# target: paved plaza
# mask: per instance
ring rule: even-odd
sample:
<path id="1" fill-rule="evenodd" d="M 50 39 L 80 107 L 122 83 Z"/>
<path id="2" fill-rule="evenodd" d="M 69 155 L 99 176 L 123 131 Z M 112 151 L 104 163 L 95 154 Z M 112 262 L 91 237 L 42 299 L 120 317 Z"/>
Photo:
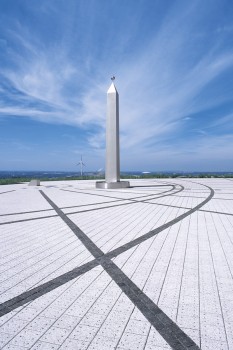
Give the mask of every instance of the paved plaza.
<path id="1" fill-rule="evenodd" d="M 95 189 L 95 181 L 63 181 L 43 182 L 37 187 L 24 184 L 0 186 L 0 349 L 9 350 L 65 350 L 113 350 L 212 349 L 233 350 L 233 179 L 178 179 L 161 179 L 130 180 L 131 188 L 114 190 Z"/>

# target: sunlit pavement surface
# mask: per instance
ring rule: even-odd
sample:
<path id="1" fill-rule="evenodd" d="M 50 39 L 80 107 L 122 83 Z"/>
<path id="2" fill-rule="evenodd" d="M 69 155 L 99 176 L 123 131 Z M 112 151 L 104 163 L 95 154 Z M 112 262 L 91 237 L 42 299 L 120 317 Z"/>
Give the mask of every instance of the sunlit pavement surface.
<path id="1" fill-rule="evenodd" d="M 0 186 L 0 345 L 0 349 L 34 349 L 42 350 L 59 349 L 118 350 L 191 349 L 233 349 L 233 179 L 178 179 L 166 179 L 130 180 L 131 188 L 118 190 L 107 190 L 95 189 L 95 181 L 70 181 L 42 182 L 40 187 L 34 187 L 27 184 Z"/>

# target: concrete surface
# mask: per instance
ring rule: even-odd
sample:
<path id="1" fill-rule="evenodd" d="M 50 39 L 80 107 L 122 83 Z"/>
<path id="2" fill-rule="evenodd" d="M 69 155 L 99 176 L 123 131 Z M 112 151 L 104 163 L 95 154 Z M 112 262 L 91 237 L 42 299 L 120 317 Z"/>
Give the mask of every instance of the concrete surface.
<path id="1" fill-rule="evenodd" d="M 95 189 L 95 181 L 73 181 L 41 182 L 41 187 L 30 187 L 25 184 L 0 186 L 0 349 L 44 349 L 132 350 L 193 349 L 233 349 L 233 244 L 233 181 L 229 179 L 151 179 L 147 180 L 131 180 L 131 188 L 114 190 Z"/>

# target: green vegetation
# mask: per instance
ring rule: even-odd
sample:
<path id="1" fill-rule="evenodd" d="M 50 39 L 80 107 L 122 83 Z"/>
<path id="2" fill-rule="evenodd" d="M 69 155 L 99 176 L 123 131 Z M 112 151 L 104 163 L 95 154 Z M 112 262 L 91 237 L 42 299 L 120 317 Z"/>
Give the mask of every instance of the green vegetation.
<path id="1" fill-rule="evenodd" d="M 136 175 L 124 173 L 120 175 L 122 179 L 147 179 L 158 178 L 162 179 L 171 178 L 233 178 L 233 174 L 203 173 L 188 174 L 174 173 L 153 173 Z M 104 179 L 104 175 L 95 176 L 93 175 L 84 175 L 82 176 L 61 177 L 47 178 L 38 178 L 41 182 L 48 181 L 59 181 L 80 180 L 99 180 Z M 12 178 L 0 178 L 0 185 L 17 184 L 26 182 L 30 182 L 33 177 L 16 177 Z"/>
<path id="2" fill-rule="evenodd" d="M 0 180 L 0 185 L 15 184 L 21 183 L 23 182 L 27 182 L 29 181 L 28 178 L 3 178 L 1 179 Z"/>
<path id="3" fill-rule="evenodd" d="M 170 178 L 233 178 L 233 174 L 228 174 L 200 173 L 180 174 L 182 173 L 151 173 L 147 174 L 135 175 L 129 174 L 131 175 L 123 174 L 122 173 L 121 178 L 124 179 L 146 179 L 159 178 L 163 179 Z"/>
<path id="4" fill-rule="evenodd" d="M 91 180 L 102 179 L 105 177 L 101 176 L 87 176 L 83 175 L 85 176 L 63 177 L 45 178 L 46 177 L 40 178 L 38 176 L 38 178 L 41 182 L 46 181 L 62 181 L 67 180 L 65 181 L 74 180 Z M 4 178 L 0 179 L 0 185 L 15 184 L 23 183 L 25 182 L 29 182 L 33 179 L 35 179 L 35 177 L 16 177 L 14 178 Z"/>

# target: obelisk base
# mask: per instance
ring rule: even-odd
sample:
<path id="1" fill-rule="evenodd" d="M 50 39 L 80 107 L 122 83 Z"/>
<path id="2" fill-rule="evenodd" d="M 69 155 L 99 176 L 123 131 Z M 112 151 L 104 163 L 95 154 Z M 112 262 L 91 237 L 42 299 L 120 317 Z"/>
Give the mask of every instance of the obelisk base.
<path id="1" fill-rule="evenodd" d="M 105 189 L 115 189 L 126 188 L 130 187 L 130 183 L 129 181 L 125 181 L 109 182 L 109 183 L 105 181 L 99 181 L 97 182 L 96 183 L 96 188 Z"/>

